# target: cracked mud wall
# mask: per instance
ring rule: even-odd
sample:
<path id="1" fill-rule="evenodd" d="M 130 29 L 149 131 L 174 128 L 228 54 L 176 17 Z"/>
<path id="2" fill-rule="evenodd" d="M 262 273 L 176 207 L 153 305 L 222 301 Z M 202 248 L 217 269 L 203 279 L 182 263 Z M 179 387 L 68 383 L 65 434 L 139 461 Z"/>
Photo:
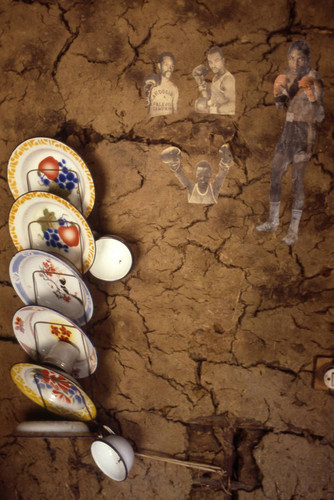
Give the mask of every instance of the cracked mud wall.
<path id="1" fill-rule="evenodd" d="M 220 465 L 228 472 L 223 485 L 238 500 L 279 499 L 333 499 L 334 487 L 331 471 L 333 460 L 333 397 L 312 387 L 314 356 L 334 356 L 333 329 L 333 61 L 334 8 L 330 0 L 227 1 L 72 1 L 0 1 L 0 56 L 0 124 L 1 200 L 0 223 L 1 320 L 0 324 L 1 416 L 0 490 L 2 499 L 115 499 L 214 500 L 228 497 L 217 477 L 170 464 L 137 459 L 127 481 L 118 484 L 104 477 L 96 468 L 89 452 L 90 439 L 30 439 L 8 437 L 22 420 L 51 418 L 16 389 L 9 375 L 10 365 L 28 359 L 17 343 L 11 325 L 12 315 L 22 304 L 10 284 L 7 265 L 15 250 L 8 232 L 8 212 L 13 201 L 7 184 L 6 171 L 9 155 L 20 142 L 35 135 L 59 139 L 75 149 L 87 163 L 96 184 L 96 204 L 87 222 L 100 234 L 115 234 L 127 240 L 136 260 L 131 274 L 118 283 L 103 283 L 88 275 L 85 279 L 93 295 L 96 310 L 86 330 L 98 350 L 99 366 L 95 376 L 83 384 L 97 406 L 99 418 L 140 448 L 165 453 L 176 458 Z M 273 234 L 258 234 L 254 229 L 268 214 L 271 161 L 286 115 L 275 108 L 272 93 L 274 78 L 286 68 L 286 54 L 291 41 L 304 39 L 311 47 L 311 64 L 319 73 L 325 85 L 325 120 L 319 125 L 315 149 L 305 174 L 305 201 L 298 243 L 291 248 L 281 244 L 291 216 L 291 171 L 284 177 L 279 230 Z M 237 103 L 235 116 L 202 115 L 193 111 L 198 92 L 191 71 L 196 65 L 205 63 L 205 53 L 214 44 L 223 48 L 227 67 L 236 78 Z M 186 193 L 159 155 L 170 144 L 182 149 L 185 174 L 192 178 L 196 162 L 206 159 L 217 173 L 219 146 L 228 141 L 235 159 L 214 206 L 188 204 Z M 172 79 L 180 93 L 178 114 L 165 117 L 148 118 L 142 82 L 145 75 L 155 72 L 158 54 L 167 49 L 175 55 L 176 63 Z"/>

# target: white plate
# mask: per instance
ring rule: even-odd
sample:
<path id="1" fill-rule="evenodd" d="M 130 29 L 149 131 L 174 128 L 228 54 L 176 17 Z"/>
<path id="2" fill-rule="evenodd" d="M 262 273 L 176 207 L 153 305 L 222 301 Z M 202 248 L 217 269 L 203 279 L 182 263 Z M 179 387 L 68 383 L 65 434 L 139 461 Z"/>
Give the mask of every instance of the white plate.
<path id="1" fill-rule="evenodd" d="M 80 435 L 91 434 L 88 426 L 84 422 L 76 421 L 27 421 L 19 423 L 15 430 L 15 435 L 35 435 L 33 436 L 42 435 L 69 435 L 67 436 L 76 435 Z"/>
<path id="2" fill-rule="evenodd" d="M 96 415 L 96 409 L 94 404 L 79 385 L 66 375 L 55 370 L 35 364 L 23 363 L 19 363 L 12 366 L 10 373 L 13 381 L 24 394 L 36 403 L 54 413 L 76 419 L 86 421 L 94 419 Z"/>
<path id="3" fill-rule="evenodd" d="M 29 249 L 18 252 L 12 257 L 9 267 L 9 273 L 12 284 L 16 292 L 23 302 L 28 305 L 36 304 L 51 308 L 62 313 L 73 320 L 80 325 L 86 324 L 91 318 L 93 314 L 93 300 L 90 291 L 77 271 L 69 264 L 56 256 L 40 250 Z"/>
<path id="4" fill-rule="evenodd" d="M 87 272 L 93 262 L 95 254 L 95 242 L 91 231 L 85 219 L 75 207 L 65 200 L 50 193 L 37 191 L 24 194 L 15 201 L 10 211 L 9 218 L 9 231 L 15 247 L 19 250 L 30 248 L 39 249 L 58 254 L 73 263 L 80 272 Z"/>
<path id="5" fill-rule="evenodd" d="M 46 191 L 51 192 L 69 201 L 87 218 L 93 209 L 95 198 L 95 187 L 90 173 L 86 165 L 76 152 L 63 143 L 53 139 L 41 137 L 36 137 L 23 142 L 14 150 L 9 160 L 7 172 L 9 187 L 15 199 L 29 191 Z M 50 156 L 54 160 L 47 161 Z"/>
<path id="6" fill-rule="evenodd" d="M 109 236 L 98 238 L 95 242 L 96 249 L 94 261 L 90 269 L 90 273 L 97 278 L 106 281 L 116 281 L 121 279 L 129 273 L 132 267 L 133 261 L 131 252 L 124 242 L 117 238 Z"/>
<path id="7" fill-rule="evenodd" d="M 76 378 L 83 378 L 92 374 L 97 369 L 97 357 L 96 350 L 92 343 L 83 330 L 71 320 L 58 312 L 46 307 L 35 305 L 21 307 L 14 315 L 12 323 L 14 333 L 21 346 L 35 361 L 42 362 L 44 358 L 49 352 L 52 347 L 60 340 L 69 342 L 77 347 L 80 353 L 74 364 L 72 375 Z"/>

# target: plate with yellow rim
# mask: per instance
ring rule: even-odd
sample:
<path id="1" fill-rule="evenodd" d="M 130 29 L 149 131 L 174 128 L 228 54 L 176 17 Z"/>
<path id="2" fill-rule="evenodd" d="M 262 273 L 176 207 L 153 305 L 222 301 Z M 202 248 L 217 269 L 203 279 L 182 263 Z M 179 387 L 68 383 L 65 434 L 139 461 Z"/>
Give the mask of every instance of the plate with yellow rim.
<path id="1" fill-rule="evenodd" d="M 83 421 L 88 421 L 96 418 L 96 407 L 92 401 L 77 382 L 66 374 L 58 370 L 51 369 L 38 364 L 22 363 L 18 363 L 13 365 L 10 372 L 13 381 L 17 386 L 26 396 L 39 405 L 56 414 Z"/>
<path id="2" fill-rule="evenodd" d="M 71 320 L 62 314 L 54 310 L 47 307 L 36 305 L 29 305 L 20 308 L 15 312 L 12 323 L 14 333 L 18 341 L 27 354 L 36 361 L 43 361 L 54 345 L 60 341 L 69 343 L 75 346 L 78 351 L 78 355 L 75 361 L 71 375 L 76 378 L 83 378 L 93 374 L 97 367 L 97 356 L 95 347 L 84 331 L 76 324 Z"/>
<path id="3" fill-rule="evenodd" d="M 95 255 L 95 241 L 91 230 L 85 219 L 75 207 L 65 200 L 51 193 L 34 191 L 20 196 L 13 204 L 9 216 L 9 229 L 12 240 L 18 251 L 29 248 L 47 251 L 58 255 L 68 260 L 82 273 L 87 272 L 93 263 Z"/>
<path id="4" fill-rule="evenodd" d="M 25 141 L 17 146 L 10 157 L 7 168 L 8 183 L 13 196 L 16 199 L 27 192 L 34 191 L 44 191 L 52 193 L 65 199 L 71 203 L 86 217 L 91 213 L 95 200 L 95 186 L 90 172 L 86 164 L 75 151 L 65 144 L 54 139 L 42 137 L 36 137 Z"/>

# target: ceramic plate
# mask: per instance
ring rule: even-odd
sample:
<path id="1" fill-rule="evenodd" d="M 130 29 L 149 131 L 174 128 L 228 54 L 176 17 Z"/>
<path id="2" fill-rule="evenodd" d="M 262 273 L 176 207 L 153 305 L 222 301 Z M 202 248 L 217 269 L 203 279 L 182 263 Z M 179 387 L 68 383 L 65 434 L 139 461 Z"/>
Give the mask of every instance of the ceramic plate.
<path id="1" fill-rule="evenodd" d="M 91 231 L 85 219 L 73 205 L 59 197 L 50 193 L 37 191 L 24 194 L 15 201 L 10 211 L 9 218 L 9 226 L 10 234 L 14 244 L 18 250 L 29 248 L 34 248 L 55 253 L 67 259 L 75 265 L 80 272 L 87 272 L 93 262 L 95 254 L 95 242 Z"/>
<path id="2" fill-rule="evenodd" d="M 11 376 L 14 382 L 24 394 L 39 405 L 44 407 L 48 410 L 59 415 L 80 420 L 86 421 L 94 419 L 96 415 L 96 410 L 95 406 L 79 385 L 66 375 L 54 370 L 36 364 L 22 363 L 17 363 L 11 369 Z"/>
<path id="3" fill-rule="evenodd" d="M 15 199 L 29 191 L 47 191 L 57 195 L 69 201 L 87 218 L 93 209 L 95 198 L 95 187 L 90 173 L 85 163 L 73 150 L 66 145 L 54 139 L 38 137 L 24 141 L 14 150 L 9 160 L 7 171 L 9 187 Z"/>
<path id="4" fill-rule="evenodd" d="M 76 378 L 83 378 L 92 374 L 97 369 L 97 357 L 96 350 L 92 343 L 85 333 L 72 321 L 58 312 L 48 308 L 36 305 L 31 305 L 20 308 L 14 315 L 12 323 L 15 335 L 21 346 L 35 361 L 42 362 L 44 358 L 49 352 L 52 347 L 60 340 L 71 343 L 77 347 L 80 353 L 74 364 L 72 375 Z"/>
<path id="5" fill-rule="evenodd" d="M 70 436 L 75 435 L 82 435 L 89 434 L 91 435 L 89 427 L 84 422 L 76 421 L 26 421 L 21 423 L 16 427 L 15 431 L 15 435 L 31 435 L 35 436 L 40 435 L 42 436 L 47 435 L 61 436 L 66 435 Z"/>
<path id="6" fill-rule="evenodd" d="M 90 269 L 90 273 L 97 278 L 107 281 L 116 281 L 121 279 L 129 273 L 132 267 L 133 260 L 131 252 L 124 242 L 117 238 L 109 236 L 98 238 L 95 243 L 96 247 L 95 258 L 93 263 Z"/>
<path id="7" fill-rule="evenodd" d="M 88 288 L 77 271 L 71 265 L 59 258 L 46 252 L 38 250 L 29 249 L 18 252 L 12 257 L 9 267 L 9 273 L 12 284 L 16 292 L 24 303 L 28 305 L 36 304 L 51 308 L 62 313 L 73 320 L 80 325 L 86 324 L 91 318 L 93 314 L 93 300 Z"/>

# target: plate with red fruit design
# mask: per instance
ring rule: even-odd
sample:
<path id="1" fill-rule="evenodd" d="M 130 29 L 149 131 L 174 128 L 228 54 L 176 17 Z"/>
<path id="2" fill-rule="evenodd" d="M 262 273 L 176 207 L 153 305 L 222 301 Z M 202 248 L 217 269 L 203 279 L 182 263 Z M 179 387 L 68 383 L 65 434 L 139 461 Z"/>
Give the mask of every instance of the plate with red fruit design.
<path id="1" fill-rule="evenodd" d="M 78 355 L 74 363 L 71 375 L 77 378 L 83 378 L 93 374 L 97 367 L 97 358 L 96 349 L 86 334 L 78 325 L 62 314 L 50 308 L 37 305 L 30 305 L 19 308 L 15 313 L 12 322 L 14 333 L 18 341 L 27 354 L 36 361 L 42 361 L 47 356 L 53 346 L 60 341 L 69 343 L 78 348 Z"/>
<path id="2" fill-rule="evenodd" d="M 84 421 L 88 421 L 94 419 L 96 415 L 96 408 L 93 402 L 85 393 L 79 384 L 73 378 L 59 370 L 55 370 L 35 364 L 25 363 L 18 363 L 13 365 L 10 372 L 13 381 L 17 386 L 25 395 L 36 403 L 50 411 L 59 415 Z"/>
<path id="3" fill-rule="evenodd" d="M 63 314 L 80 325 L 84 325 L 91 319 L 94 309 L 93 299 L 91 295 L 90 291 L 80 275 L 73 266 L 57 256 L 44 251 L 32 249 L 28 249 L 17 252 L 12 258 L 9 267 L 9 276 L 14 289 L 24 304 L 29 305 L 35 304 L 50 308 Z"/>
<path id="4" fill-rule="evenodd" d="M 29 248 L 42 250 L 57 254 L 71 262 L 82 273 L 87 272 L 93 263 L 95 255 L 95 242 L 92 232 L 85 219 L 75 207 L 65 200 L 51 193 L 35 191 L 24 194 L 17 199 L 12 206 L 9 216 L 9 229 L 12 240 L 18 251 Z"/>
<path id="5" fill-rule="evenodd" d="M 91 174 L 86 164 L 75 151 L 62 142 L 49 138 L 37 137 L 24 141 L 12 153 L 8 163 L 7 172 L 9 187 L 15 199 L 27 192 L 34 191 L 47 191 L 63 198 L 71 203 L 86 217 L 91 213 L 95 200 L 95 188 Z"/>

